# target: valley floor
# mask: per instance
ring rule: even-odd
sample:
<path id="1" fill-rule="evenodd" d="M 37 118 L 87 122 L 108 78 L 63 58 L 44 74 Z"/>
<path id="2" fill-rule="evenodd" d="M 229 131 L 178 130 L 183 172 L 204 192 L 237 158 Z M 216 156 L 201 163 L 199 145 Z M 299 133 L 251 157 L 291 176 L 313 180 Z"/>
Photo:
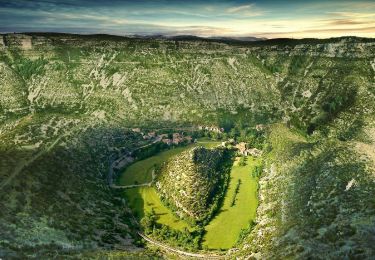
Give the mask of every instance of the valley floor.
<path id="1" fill-rule="evenodd" d="M 181 230 L 190 226 L 186 222 L 176 217 L 171 210 L 164 206 L 156 192 L 154 187 L 137 187 L 128 189 L 124 193 L 135 215 L 140 219 L 144 216 L 146 212 L 150 212 L 154 210 L 158 217 L 157 223 L 166 225 L 174 229 Z M 162 163 L 171 157 L 180 153 L 197 145 L 201 145 L 207 147 L 219 146 L 220 142 L 202 139 L 197 143 L 181 147 L 174 148 L 160 153 L 156 155 L 137 162 L 129 166 L 121 175 L 119 180 L 119 184 L 124 186 L 138 184 L 149 183 L 152 179 L 152 173 L 154 169 L 154 166 Z"/>
<path id="2" fill-rule="evenodd" d="M 124 186 L 138 184 L 148 183 L 152 181 L 152 173 L 155 165 L 160 164 L 165 161 L 172 156 L 177 154 L 187 149 L 192 147 L 194 144 L 186 146 L 174 148 L 160 153 L 156 155 L 140 161 L 133 164 L 126 168 L 124 172 L 120 175 L 119 184 Z"/>
<path id="3" fill-rule="evenodd" d="M 242 230 L 248 228 L 251 222 L 255 219 L 258 202 L 257 194 L 258 184 L 258 178 L 252 175 L 256 166 L 260 164 L 260 159 L 256 159 L 252 157 L 247 157 L 245 166 L 238 165 L 238 161 L 234 163 L 231 173 L 230 183 L 224 200 L 223 205 L 218 214 L 205 228 L 207 232 L 204 237 L 203 245 L 211 249 L 228 249 L 233 247 L 237 241 Z M 236 187 L 240 182 L 238 191 L 236 193 Z M 233 198 L 235 198 L 235 203 L 232 205 Z"/>
<path id="4" fill-rule="evenodd" d="M 142 187 L 140 188 L 135 188 L 129 189 L 124 192 L 129 204 L 137 218 L 141 219 L 147 212 L 151 213 L 152 209 L 154 211 L 157 217 L 157 221 L 159 224 L 163 224 L 177 230 L 182 230 L 189 227 L 189 226 L 185 221 L 181 220 L 173 214 L 173 212 L 164 205 L 153 187 Z"/>
<path id="5" fill-rule="evenodd" d="M 240 166 L 238 160 L 235 161 L 232 168 L 228 189 L 225 195 L 222 207 L 210 223 L 205 228 L 206 232 L 203 238 L 203 247 L 207 249 L 230 249 L 236 244 L 242 231 L 250 226 L 256 215 L 256 210 L 258 203 L 257 193 L 258 185 L 258 177 L 252 174 L 257 166 L 261 164 L 261 160 L 248 156 L 245 161 L 246 165 Z M 140 220 L 147 213 L 154 211 L 157 217 L 157 222 L 176 230 L 185 230 L 183 229 L 195 230 L 187 222 L 178 218 L 171 209 L 167 208 L 160 199 L 154 187 L 138 187 L 126 189 L 124 195 L 137 218 Z M 155 165 L 160 164 L 175 155 L 195 146 L 197 144 L 192 144 L 184 147 L 180 147 L 165 151 L 146 159 L 142 160 L 131 165 L 121 174 L 119 181 L 119 185 L 130 185 L 146 183 L 152 180 L 152 173 Z M 220 142 L 205 140 L 200 140 L 198 144 L 207 147 L 219 146 Z"/>

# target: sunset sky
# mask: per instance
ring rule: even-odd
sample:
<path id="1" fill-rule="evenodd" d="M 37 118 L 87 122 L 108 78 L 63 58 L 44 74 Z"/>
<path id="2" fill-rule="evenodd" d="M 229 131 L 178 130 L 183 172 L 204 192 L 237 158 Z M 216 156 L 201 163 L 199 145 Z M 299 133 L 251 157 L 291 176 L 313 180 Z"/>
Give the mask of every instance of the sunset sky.
<path id="1" fill-rule="evenodd" d="M 119 0 L 107 1 L 83 0 L 37 0 L 33 1 L 21 0 L 0 0 L 0 32 L 61 32 L 89 34 L 94 33 L 101 33 L 121 35 L 137 34 L 148 35 L 158 34 L 171 35 L 224 36 L 249 36 L 273 38 L 284 37 L 298 38 L 311 37 L 324 38 L 342 36 L 353 36 L 375 37 L 375 1 L 348 1 L 344 0 L 322 1 L 297 0 L 281 1 L 272 0 L 256 1 L 235 0 L 231 1 L 165 0 L 143 0 L 123 1 Z"/>

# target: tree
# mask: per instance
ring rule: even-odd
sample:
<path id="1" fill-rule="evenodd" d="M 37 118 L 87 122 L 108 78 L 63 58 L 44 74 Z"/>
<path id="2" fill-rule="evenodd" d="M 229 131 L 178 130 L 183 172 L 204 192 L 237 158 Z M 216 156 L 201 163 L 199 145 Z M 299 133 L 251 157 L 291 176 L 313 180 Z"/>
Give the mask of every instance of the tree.
<path id="1" fill-rule="evenodd" d="M 145 216 L 143 217 L 141 221 L 141 225 L 143 226 L 146 233 L 148 234 L 152 232 L 157 223 L 156 222 L 157 218 L 154 210 L 153 208 L 151 212 L 146 212 Z"/>
<path id="2" fill-rule="evenodd" d="M 239 166 L 245 166 L 246 165 L 245 160 L 245 156 L 241 156 L 240 160 L 239 161 Z"/>

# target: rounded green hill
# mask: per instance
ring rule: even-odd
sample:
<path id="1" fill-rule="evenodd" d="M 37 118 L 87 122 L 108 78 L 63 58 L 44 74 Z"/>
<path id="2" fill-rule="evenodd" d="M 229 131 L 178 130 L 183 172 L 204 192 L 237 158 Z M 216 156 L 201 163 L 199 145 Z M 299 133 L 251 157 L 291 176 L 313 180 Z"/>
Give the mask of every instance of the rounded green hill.
<path id="1" fill-rule="evenodd" d="M 196 221 L 203 220 L 207 215 L 213 202 L 215 195 L 218 193 L 217 184 L 223 180 L 225 174 L 221 168 L 224 155 L 224 150 L 220 148 L 208 149 L 201 147 L 194 148 L 183 152 L 171 158 L 162 168 L 156 186 L 158 191 L 167 204 L 176 209 L 176 213 L 181 217 L 185 217 Z"/>

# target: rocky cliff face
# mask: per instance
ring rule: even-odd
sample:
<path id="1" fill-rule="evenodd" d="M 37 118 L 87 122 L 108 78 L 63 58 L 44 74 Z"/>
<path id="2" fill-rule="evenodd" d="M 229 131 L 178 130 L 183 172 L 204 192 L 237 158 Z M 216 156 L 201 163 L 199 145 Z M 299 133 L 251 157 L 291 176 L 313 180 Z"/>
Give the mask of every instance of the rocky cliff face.
<path id="1" fill-rule="evenodd" d="M 205 120 L 221 121 L 218 110 L 224 113 L 237 114 L 243 110 L 248 111 L 254 121 L 267 121 L 281 117 L 312 129 L 325 122 L 330 114 L 350 105 L 358 92 L 363 89 L 371 89 L 369 80 L 373 78 L 373 41 L 350 38 L 321 43 L 295 42 L 280 44 L 233 46 L 221 43 L 193 42 L 178 42 L 163 40 L 144 40 L 104 37 L 83 37 L 67 35 L 61 36 L 52 35 L 44 36 L 4 35 L 6 46 L 1 52 L 1 72 L 3 76 L 2 92 L 11 91 L 11 95 L 4 95 L 0 108 L 3 115 L 17 115 L 21 116 L 33 111 L 49 111 L 54 110 L 90 115 L 100 112 L 104 118 L 116 118 L 129 124 L 157 124 L 161 122 L 201 122 Z"/>
<path id="2" fill-rule="evenodd" d="M 204 41 L 180 41 L 131 39 L 111 36 L 43 35 L 24 35 L 10 34 L 0 36 L 0 100 L 0 198 L 2 202 L 0 207 L 0 257 L 13 256 L 25 257 L 36 252 L 65 252 L 121 247 L 134 248 L 129 244 L 132 225 L 126 206 L 107 188 L 105 180 L 108 168 L 108 156 L 115 151 L 140 145 L 141 139 L 126 131 L 129 126 L 174 126 L 183 124 L 250 125 L 282 121 L 307 142 L 299 148 L 295 165 L 290 157 L 281 161 L 270 159 L 261 187 L 261 202 L 256 232 L 249 236 L 254 243 L 244 244 L 242 252 L 246 256 L 260 251 L 263 257 L 275 258 L 283 256 L 283 248 L 288 248 L 288 256 L 312 257 L 316 247 L 332 253 L 332 257 L 370 256 L 373 249 L 371 222 L 374 214 L 371 199 L 375 197 L 372 187 L 374 172 L 369 163 L 361 164 L 361 160 L 372 156 L 371 132 L 375 106 L 375 55 L 373 39 L 348 38 L 320 40 L 286 40 L 236 45 Z M 270 142 L 268 149 L 278 152 L 279 157 L 287 151 L 296 152 L 295 147 L 275 147 L 276 143 Z M 293 196 L 281 192 L 286 186 Z M 348 161 L 356 163 L 356 168 L 349 168 Z M 306 194 L 300 200 L 298 194 L 306 190 Z M 273 203 L 281 209 L 274 213 Z M 358 206 L 348 200 L 359 200 Z M 341 173 L 345 169 L 354 169 L 350 172 Z M 349 221 L 356 221 L 353 229 Z M 313 168 L 314 162 L 322 167 Z M 70 217 L 64 216 L 68 208 Z M 294 187 L 305 187 L 302 191 Z"/>

